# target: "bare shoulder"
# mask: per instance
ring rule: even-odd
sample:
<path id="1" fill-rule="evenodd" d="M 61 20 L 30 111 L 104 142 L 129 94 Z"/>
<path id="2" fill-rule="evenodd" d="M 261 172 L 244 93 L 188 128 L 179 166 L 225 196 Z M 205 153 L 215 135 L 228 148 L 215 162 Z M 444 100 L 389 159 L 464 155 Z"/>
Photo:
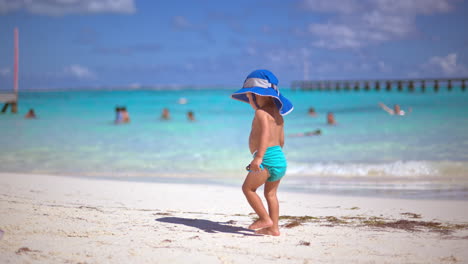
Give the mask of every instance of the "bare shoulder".
<path id="1" fill-rule="evenodd" d="M 256 122 L 261 123 L 263 123 L 267 125 L 272 125 L 274 124 L 278 126 L 283 126 L 284 122 L 284 120 L 282 116 L 278 113 L 271 113 L 262 109 L 257 109 L 255 113 L 255 118 Z"/>
<path id="2" fill-rule="evenodd" d="M 255 112 L 255 118 L 257 118 L 261 120 L 270 118 L 271 116 L 268 112 L 262 109 L 257 109 Z"/>

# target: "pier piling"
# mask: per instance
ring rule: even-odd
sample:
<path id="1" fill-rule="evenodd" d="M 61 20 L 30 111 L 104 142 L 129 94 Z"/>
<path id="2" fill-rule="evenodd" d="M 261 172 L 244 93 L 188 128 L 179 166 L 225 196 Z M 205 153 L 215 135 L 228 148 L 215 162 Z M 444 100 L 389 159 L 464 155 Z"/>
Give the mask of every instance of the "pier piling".
<path id="1" fill-rule="evenodd" d="M 337 82 L 335 85 L 335 90 L 337 91 L 341 91 L 341 87 L 339 86 L 341 86 L 340 82 Z"/>
<path id="2" fill-rule="evenodd" d="M 377 81 L 375 83 L 375 89 L 376 91 L 380 91 L 380 83 L 381 82 Z"/>
<path id="3" fill-rule="evenodd" d="M 397 88 L 399 92 L 403 91 L 403 85 L 402 81 L 398 81 L 397 84 Z"/>
<path id="4" fill-rule="evenodd" d="M 414 81 L 409 81 L 408 88 L 408 89 L 410 92 L 414 92 L 415 87 L 414 86 Z"/>
<path id="5" fill-rule="evenodd" d="M 360 85 L 358 81 L 356 82 L 355 82 L 354 86 L 354 90 L 357 91 L 359 91 L 360 87 Z"/>
<path id="6" fill-rule="evenodd" d="M 331 82 L 327 81 L 326 83 L 325 81 L 325 90 L 328 91 L 332 90 L 331 86 Z"/>
<path id="7" fill-rule="evenodd" d="M 392 83 L 390 81 L 386 81 L 386 91 L 389 91 L 387 92 L 391 91 Z"/>
<path id="8" fill-rule="evenodd" d="M 348 91 L 350 90 L 350 83 L 349 82 L 345 82 L 345 90 Z"/>

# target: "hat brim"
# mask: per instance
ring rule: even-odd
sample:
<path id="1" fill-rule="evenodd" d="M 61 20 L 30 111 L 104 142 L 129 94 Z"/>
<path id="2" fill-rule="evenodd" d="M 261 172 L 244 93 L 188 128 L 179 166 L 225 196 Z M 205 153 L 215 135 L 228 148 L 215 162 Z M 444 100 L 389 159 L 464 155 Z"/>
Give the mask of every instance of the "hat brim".
<path id="1" fill-rule="evenodd" d="M 281 115 L 287 115 L 293 110 L 293 106 L 291 102 L 281 94 L 278 95 L 274 89 L 258 87 L 250 87 L 248 88 L 243 88 L 235 92 L 231 96 L 231 98 L 244 102 L 249 103 L 249 100 L 247 96 L 248 92 L 261 96 L 268 96 L 274 98 L 275 103 Z"/>

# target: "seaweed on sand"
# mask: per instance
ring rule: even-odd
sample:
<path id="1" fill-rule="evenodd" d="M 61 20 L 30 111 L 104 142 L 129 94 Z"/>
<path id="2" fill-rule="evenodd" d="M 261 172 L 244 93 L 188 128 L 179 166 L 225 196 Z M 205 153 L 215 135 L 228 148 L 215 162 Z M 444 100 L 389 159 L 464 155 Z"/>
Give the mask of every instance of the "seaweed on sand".
<path id="1" fill-rule="evenodd" d="M 403 230 L 411 232 L 421 231 L 425 228 L 432 232 L 437 232 L 446 235 L 450 234 L 457 230 L 468 229 L 468 224 L 444 224 L 439 222 L 429 221 L 400 220 L 389 221 L 377 220 L 370 221 L 363 221 L 364 225 L 382 228 L 391 228 Z"/>

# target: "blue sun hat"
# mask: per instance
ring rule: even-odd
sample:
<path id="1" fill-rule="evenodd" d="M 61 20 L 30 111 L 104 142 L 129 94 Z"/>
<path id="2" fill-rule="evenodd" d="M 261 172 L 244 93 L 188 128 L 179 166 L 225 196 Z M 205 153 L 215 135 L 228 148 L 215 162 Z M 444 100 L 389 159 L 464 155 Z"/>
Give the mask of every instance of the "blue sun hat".
<path id="1" fill-rule="evenodd" d="M 278 80 L 275 75 L 271 72 L 267 70 L 262 69 L 260 70 L 256 70 L 249 74 L 244 82 L 243 88 L 237 91 L 231 95 L 231 98 L 245 102 L 249 104 L 249 100 L 246 93 L 252 92 L 251 93 L 262 96 L 268 96 L 274 98 L 275 105 L 276 105 L 281 115 L 286 115 L 293 110 L 293 106 L 291 102 L 286 98 L 280 94 L 278 87 Z"/>

